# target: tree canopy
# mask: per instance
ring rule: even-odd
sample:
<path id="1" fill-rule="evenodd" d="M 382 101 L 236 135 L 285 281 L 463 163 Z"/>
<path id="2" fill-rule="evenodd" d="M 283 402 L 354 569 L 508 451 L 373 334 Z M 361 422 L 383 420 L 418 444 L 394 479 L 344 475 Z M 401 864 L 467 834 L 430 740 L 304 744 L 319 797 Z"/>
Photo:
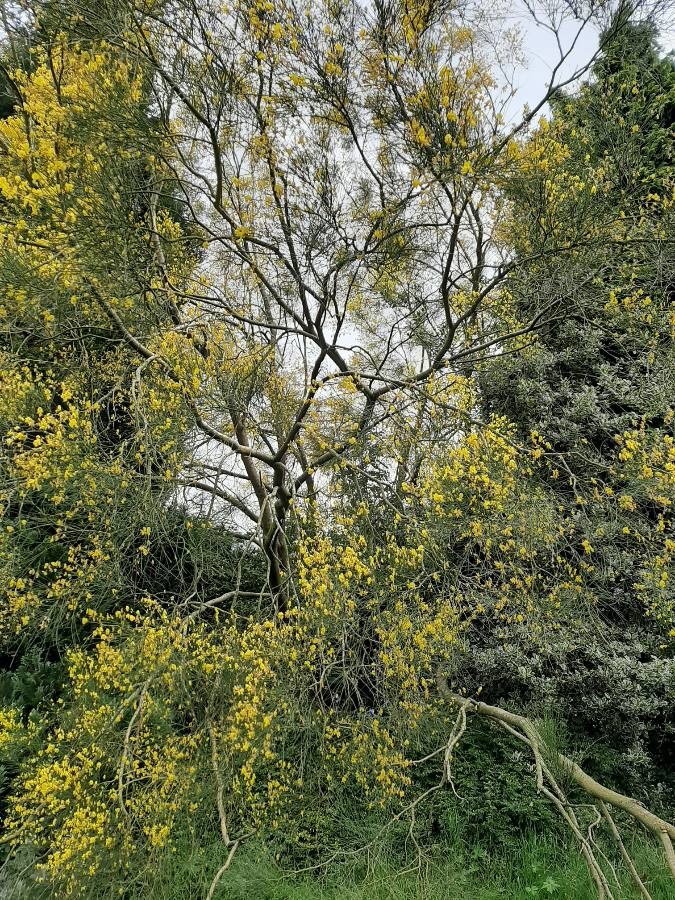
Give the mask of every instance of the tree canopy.
<path id="1" fill-rule="evenodd" d="M 522 5 L 557 42 L 559 56 L 536 104 L 518 114 L 509 72 L 522 60 L 519 34 L 492 5 L 451 0 L 334 0 L 308 5 L 291 0 L 139 0 L 3 4 L 0 124 L 0 584 L 0 752 L 6 772 L 2 810 L 9 856 L 28 852 L 31 885 L 46 896 L 141 896 L 148 871 L 189 835 L 219 834 L 224 864 L 208 877 L 207 900 L 224 890 L 227 869 L 240 844 L 256 836 L 316 865 L 360 849 L 331 837 L 341 804 L 354 797 L 386 828 L 410 822 L 450 787 L 471 711 L 494 721 L 530 748 L 537 787 L 578 844 L 600 898 L 615 896 L 592 832 L 603 815 L 637 886 L 643 889 L 608 807 L 653 831 L 675 878 L 669 803 L 654 813 L 619 790 L 652 802 L 654 784 L 672 783 L 675 534 L 673 147 L 675 65 L 658 51 L 655 10 L 626 2 Z M 551 708 L 591 746 L 620 743 L 613 768 L 585 773 L 574 755 L 549 745 L 537 720 Z M 574 46 L 589 28 L 600 31 L 598 52 L 570 72 Z"/>

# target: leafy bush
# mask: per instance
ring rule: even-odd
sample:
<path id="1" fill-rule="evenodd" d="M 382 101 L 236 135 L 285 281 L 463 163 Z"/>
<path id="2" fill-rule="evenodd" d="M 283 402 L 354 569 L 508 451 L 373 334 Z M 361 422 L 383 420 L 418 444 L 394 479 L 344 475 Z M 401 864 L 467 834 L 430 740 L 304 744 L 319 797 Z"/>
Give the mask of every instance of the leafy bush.
<path id="1" fill-rule="evenodd" d="M 486 701 L 529 711 L 534 715 L 553 714 L 563 727 L 568 746 L 580 754 L 590 773 L 620 789 L 652 802 L 659 797 L 665 806 L 671 805 L 673 779 L 672 760 L 675 754 L 675 662 L 664 650 L 663 642 L 646 631 L 616 631 L 599 635 L 576 635 L 569 631 L 557 633 L 556 639 L 539 647 L 514 637 L 502 644 L 493 643 L 473 648 L 471 654 L 457 661 L 456 680 L 474 695 L 478 690 Z"/>

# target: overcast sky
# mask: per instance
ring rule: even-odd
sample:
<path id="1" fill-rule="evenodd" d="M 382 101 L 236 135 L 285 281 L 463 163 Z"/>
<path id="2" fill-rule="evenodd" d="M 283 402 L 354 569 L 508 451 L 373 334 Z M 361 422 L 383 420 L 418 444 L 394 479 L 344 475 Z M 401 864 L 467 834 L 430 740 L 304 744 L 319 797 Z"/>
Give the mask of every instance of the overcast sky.
<path id="1" fill-rule="evenodd" d="M 510 106 L 511 115 L 515 118 L 521 113 L 523 105 L 528 104 L 531 108 L 540 100 L 553 70 L 559 59 L 559 53 L 555 38 L 551 33 L 543 27 L 537 25 L 527 13 L 523 11 L 521 15 L 513 15 L 514 24 L 519 23 L 524 32 L 523 48 L 528 63 L 526 69 L 518 71 L 516 78 L 517 93 Z M 587 63 L 597 49 L 599 32 L 589 24 L 582 32 L 577 40 L 572 53 L 557 75 L 556 80 L 559 83 Z M 660 43 L 663 51 L 668 52 L 675 49 L 675 25 L 672 20 L 663 26 L 660 32 Z M 561 31 L 561 43 L 565 52 L 570 48 L 579 29 L 579 24 L 575 22 L 568 22 L 563 24 Z"/>

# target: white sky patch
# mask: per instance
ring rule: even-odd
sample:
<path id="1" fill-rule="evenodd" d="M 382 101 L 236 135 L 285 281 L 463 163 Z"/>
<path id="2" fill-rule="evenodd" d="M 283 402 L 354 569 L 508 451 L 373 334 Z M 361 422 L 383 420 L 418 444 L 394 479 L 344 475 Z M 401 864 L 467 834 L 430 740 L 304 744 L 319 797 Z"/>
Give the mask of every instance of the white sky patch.
<path id="1" fill-rule="evenodd" d="M 555 83 L 564 82 L 578 70 L 584 67 L 597 51 L 601 30 L 590 21 L 578 35 L 580 22 L 572 20 L 562 22 L 559 29 L 560 47 L 557 43 L 555 35 L 545 27 L 536 23 L 522 6 L 520 12 L 514 12 L 511 17 L 513 24 L 521 27 L 523 36 L 522 48 L 526 61 L 526 67 L 517 68 L 514 77 L 514 86 L 516 93 L 509 105 L 509 117 L 515 121 L 519 118 L 525 105 L 531 108 L 539 102 L 559 60 L 561 46 L 564 53 L 573 48 L 556 74 Z M 659 46 L 663 55 L 675 52 L 675 17 L 662 20 L 659 32 Z M 569 84 L 568 90 L 573 89 L 573 84 Z M 548 105 L 543 112 L 549 113 Z"/>

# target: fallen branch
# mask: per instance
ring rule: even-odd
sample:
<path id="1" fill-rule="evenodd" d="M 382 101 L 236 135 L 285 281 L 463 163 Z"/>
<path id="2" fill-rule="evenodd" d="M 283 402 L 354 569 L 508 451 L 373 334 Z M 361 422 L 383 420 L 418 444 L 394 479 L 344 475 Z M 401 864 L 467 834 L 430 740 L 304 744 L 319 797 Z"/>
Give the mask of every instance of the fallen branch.
<path id="1" fill-rule="evenodd" d="M 612 900 L 612 893 L 605 875 L 595 855 L 596 848 L 591 827 L 587 836 L 582 834 L 574 810 L 545 762 L 548 750 L 546 743 L 531 720 L 502 708 L 456 694 L 450 688 L 445 677 L 438 673 L 437 682 L 440 694 L 445 700 L 460 706 L 460 714 L 471 712 L 492 720 L 530 747 L 534 757 L 538 790 L 552 802 L 574 835 L 594 880 L 599 900 Z M 572 759 L 561 753 L 556 753 L 555 758 L 562 771 L 585 793 L 597 801 L 596 812 L 608 822 L 611 834 L 616 843 L 632 877 L 644 900 L 652 900 L 633 863 L 608 808 L 610 806 L 623 811 L 642 825 L 660 841 L 671 875 L 675 880 L 675 851 L 672 844 L 675 839 L 675 826 L 647 809 L 634 799 L 604 786 L 591 777 Z"/>
<path id="2" fill-rule="evenodd" d="M 629 870 L 633 879 L 639 890 L 644 900 L 652 900 L 651 895 L 642 881 L 636 869 L 632 859 L 626 848 L 616 825 L 606 804 L 600 800 L 600 808 L 608 823 L 613 836 L 618 846 L 625 863 Z"/>

